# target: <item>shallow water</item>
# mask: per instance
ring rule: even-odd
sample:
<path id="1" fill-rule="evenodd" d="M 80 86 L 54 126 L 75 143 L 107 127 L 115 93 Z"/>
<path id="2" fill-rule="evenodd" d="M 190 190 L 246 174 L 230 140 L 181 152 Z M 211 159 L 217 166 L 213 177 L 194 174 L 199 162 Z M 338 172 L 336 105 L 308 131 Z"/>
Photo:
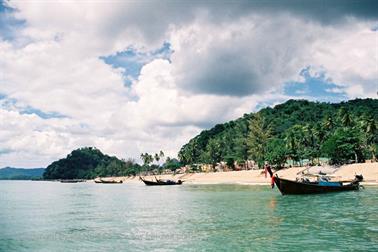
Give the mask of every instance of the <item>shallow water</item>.
<path id="1" fill-rule="evenodd" d="M 95 184 L 89 183 L 65 184 L 54 182 L 13 181 L 0 181 L 0 251 L 184 251 L 348 251 L 378 251 L 378 187 L 367 187 L 362 191 L 304 196 L 281 196 L 277 189 L 273 190 L 266 186 L 216 185 L 190 185 L 159 187 L 148 187 L 141 184 Z"/>

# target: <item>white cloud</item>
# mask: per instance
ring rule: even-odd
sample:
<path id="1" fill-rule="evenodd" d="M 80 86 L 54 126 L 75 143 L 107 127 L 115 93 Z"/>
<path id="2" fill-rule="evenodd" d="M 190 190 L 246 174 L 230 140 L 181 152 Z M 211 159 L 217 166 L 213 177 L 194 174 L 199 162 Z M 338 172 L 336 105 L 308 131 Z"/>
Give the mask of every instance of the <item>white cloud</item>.
<path id="1" fill-rule="evenodd" d="M 373 53 L 376 46 L 376 32 L 369 30 L 370 22 L 351 20 L 342 25 L 332 26 L 304 19 L 300 16 L 291 16 L 287 13 L 274 13 L 269 9 L 257 14 L 247 3 L 227 9 L 215 6 L 209 3 L 181 5 L 170 2 L 116 2 L 109 4 L 98 2 L 56 2 L 12 1 L 11 5 L 17 8 L 16 17 L 25 20 L 25 27 L 18 32 L 18 38 L 28 42 L 21 45 L 16 41 L 0 41 L 0 93 L 16 101 L 18 106 L 0 108 L 0 166 L 10 165 L 30 167 L 43 166 L 80 146 L 96 146 L 107 153 L 123 157 L 139 157 L 140 152 L 155 152 L 163 149 L 169 156 L 174 156 L 180 147 L 202 129 L 240 116 L 255 109 L 257 105 L 281 102 L 288 98 L 282 94 L 282 83 L 300 78 L 298 74 L 303 67 L 310 66 L 324 70 L 329 78 L 346 90 L 350 96 L 372 96 L 375 87 L 377 55 Z M 114 54 L 131 46 L 145 51 L 160 48 L 164 41 L 171 43 L 173 51 L 171 60 L 156 59 L 143 66 L 140 75 L 131 87 L 124 87 L 123 70 L 113 68 L 98 57 Z M 67 117 L 43 119 L 34 114 L 21 114 L 19 108 L 28 106 L 47 112 L 56 112 Z"/>
<path id="2" fill-rule="evenodd" d="M 105 64 L 95 56 L 89 57 L 81 57 L 75 54 L 71 49 L 66 47 L 64 43 L 60 43 L 53 41 L 36 42 L 19 49 L 13 48 L 6 43 L 0 44 L 0 52 L 2 56 L 0 63 L 2 71 L 1 86 L 1 92 L 21 102 L 44 111 L 55 111 L 76 118 L 99 120 L 106 120 L 110 115 L 107 113 L 112 110 L 116 110 L 119 104 L 127 100 L 126 92 L 120 72 Z M 96 115 L 92 111 L 97 111 Z"/>
<path id="3" fill-rule="evenodd" d="M 331 27 L 323 29 L 332 36 L 326 37 L 319 36 L 313 48 L 313 63 L 323 68 L 326 75 L 329 78 L 335 83 L 344 87 L 350 98 L 361 97 L 375 97 L 378 89 L 378 49 L 377 39 L 378 33 L 372 30 L 373 23 L 361 23 L 353 19 L 342 29 Z"/>
<path id="4" fill-rule="evenodd" d="M 182 89 L 196 93 L 206 93 L 224 95 L 246 96 L 252 94 L 259 94 L 277 89 L 286 81 L 296 79 L 301 69 L 307 66 L 310 54 L 304 53 L 311 50 L 314 35 L 320 32 L 322 28 L 285 15 L 278 16 L 274 19 L 269 19 L 265 16 L 255 15 L 246 17 L 226 23 L 211 23 L 206 20 L 199 20 L 188 26 L 175 31 L 172 36 L 172 48 L 175 52 L 172 56 L 172 62 L 174 66 L 178 84 Z"/>
<path id="5" fill-rule="evenodd" d="M 344 93 L 344 89 L 343 91 L 342 89 L 338 87 L 333 87 L 335 88 L 331 88 L 324 90 L 327 92 L 332 93 L 336 93 L 336 94 L 340 93 Z"/>

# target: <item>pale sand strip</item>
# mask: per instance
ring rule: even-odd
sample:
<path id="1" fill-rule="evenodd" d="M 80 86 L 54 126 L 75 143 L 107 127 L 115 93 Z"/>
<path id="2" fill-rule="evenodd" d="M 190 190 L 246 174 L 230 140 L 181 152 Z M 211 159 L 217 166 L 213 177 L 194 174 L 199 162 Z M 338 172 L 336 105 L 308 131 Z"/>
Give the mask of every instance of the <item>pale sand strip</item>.
<path id="1" fill-rule="evenodd" d="M 246 184 L 263 185 L 270 184 L 270 177 L 265 178 L 263 170 L 249 170 L 247 171 L 214 172 L 210 173 L 194 173 L 171 175 L 156 175 L 160 179 L 172 179 L 176 180 L 180 179 L 186 182 L 184 184 Z M 363 163 L 361 164 L 354 164 L 341 166 L 333 175 L 334 175 L 343 180 L 352 179 L 355 174 L 362 174 L 364 177 L 364 185 L 378 185 L 378 163 Z M 302 171 L 306 167 L 297 167 L 280 170 L 276 173 L 281 177 L 291 179 L 295 179 L 298 172 Z M 140 183 L 139 177 L 115 177 L 112 179 L 121 180 L 127 183 Z M 154 176 L 146 176 L 145 178 L 149 180 L 154 180 Z"/>

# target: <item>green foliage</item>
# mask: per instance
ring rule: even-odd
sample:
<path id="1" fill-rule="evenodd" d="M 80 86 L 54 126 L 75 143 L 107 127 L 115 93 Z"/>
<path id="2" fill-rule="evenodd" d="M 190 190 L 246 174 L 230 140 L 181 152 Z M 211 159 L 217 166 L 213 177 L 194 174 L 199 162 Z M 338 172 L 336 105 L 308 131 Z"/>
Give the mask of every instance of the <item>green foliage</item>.
<path id="1" fill-rule="evenodd" d="M 143 161 L 145 167 L 147 166 L 154 161 L 154 157 L 151 154 L 147 153 L 143 153 L 139 156 L 141 156 L 141 158 Z"/>
<path id="2" fill-rule="evenodd" d="M 168 156 L 164 165 L 165 170 L 166 169 L 170 169 L 168 170 L 174 171 L 178 169 L 182 166 L 180 162 L 178 161 L 180 160 L 174 159 L 176 158 L 172 159 L 170 158 Z"/>
<path id="3" fill-rule="evenodd" d="M 216 164 L 216 163 L 221 161 L 222 158 L 223 142 L 216 139 L 210 139 L 207 145 L 206 150 L 207 150 L 206 153 L 208 153 L 208 156 L 207 156 L 209 163 Z"/>
<path id="4" fill-rule="evenodd" d="M 339 164 L 348 163 L 354 161 L 360 162 L 364 160 L 363 154 L 362 143 L 362 139 L 361 132 L 355 129 L 347 129 L 341 128 L 336 130 L 334 134 L 328 139 L 323 143 L 322 149 L 324 153 L 330 160 L 332 164 Z"/>
<path id="5" fill-rule="evenodd" d="M 378 128 L 377 123 L 371 115 L 366 115 L 366 114 L 361 117 L 360 124 L 360 128 L 364 134 L 364 142 L 367 148 L 367 152 L 369 153 L 371 159 L 376 160 L 377 153 L 378 147 L 377 149 L 378 143 Z"/>
<path id="6" fill-rule="evenodd" d="M 250 121 L 249 130 L 250 130 L 248 135 L 247 142 L 249 158 L 256 161 L 261 169 L 262 165 L 263 166 L 265 158 L 267 151 L 267 143 L 271 135 L 271 128 L 266 119 L 260 114 L 256 113 L 254 117 Z"/>
<path id="7" fill-rule="evenodd" d="M 279 169 L 283 167 L 286 161 L 288 152 L 284 140 L 275 138 L 277 139 L 271 139 L 268 143 L 266 148 L 267 152 L 265 158 L 269 163 L 277 169 Z"/>
<path id="8" fill-rule="evenodd" d="M 375 157 L 377 153 L 378 134 L 377 130 L 378 110 L 378 99 L 357 99 L 351 101 L 334 104 L 327 103 L 311 102 L 304 100 L 290 100 L 273 108 L 265 108 L 256 113 L 246 114 L 237 120 L 217 125 L 211 129 L 203 131 L 182 147 L 178 155 L 180 161 L 184 164 L 215 163 L 221 161 L 227 161 L 228 156 L 240 162 L 251 158 L 261 163 L 266 159 L 278 166 L 285 152 L 285 159 L 290 159 L 299 165 L 302 159 L 308 159 L 315 164 L 320 157 L 327 156 L 331 153 L 324 151 L 328 148 L 322 147 L 328 139 L 334 136 L 339 129 L 354 130 L 359 133 L 361 154 L 358 160 Z M 344 158 L 341 162 L 347 162 Z M 272 147 L 277 144 L 277 148 Z"/>
<path id="9" fill-rule="evenodd" d="M 345 108 L 347 107 L 341 107 L 338 112 L 338 118 L 340 122 L 341 125 L 345 127 L 352 127 L 354 123 L 352 119 L 351 115 L 347 109 Z"/>
<path id="10" fill-rule="evenodd" d="M 99 176 L 103 177 L 108 176 L 120 176 L 135 175 L 140 172 L 141 168 L 139 165 L 130 160 L 126 161 L 117 159 L 118 158 L 105 155 L 98 149 L 91 147 L 85 147 L 72 151 L 67 157 L 54 162 L 47 167 L 43 175 L 43 179 L 91 179 Z"/>
<path id="11" fill-rule="evenodd" d="M 235 168 L 235 157 L 231 156 L 227 156 L 226 158 L 225 156 L 225 161 L 227 166 L 233 169 Z"/>

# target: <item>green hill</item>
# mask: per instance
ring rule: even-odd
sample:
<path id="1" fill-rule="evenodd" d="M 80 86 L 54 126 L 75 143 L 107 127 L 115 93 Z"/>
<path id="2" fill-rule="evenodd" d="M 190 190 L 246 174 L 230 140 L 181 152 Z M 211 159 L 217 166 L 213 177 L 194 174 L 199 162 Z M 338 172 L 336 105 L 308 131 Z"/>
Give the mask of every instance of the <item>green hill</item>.
<path id="1" fill-rule="evenodd" d="M 140 171 L 140 166 L 131 161 L 118 160 L 118 158 L 104 154 L 99 150 L 93 147 L 85 147 L 73 151 L 64 158 L 54 162 L 47 167 L 43 175 L 43 179 L 76 179 L 80 178 L 87 179 L 91 179 L 101 175 L 101 177 L 108 176 L 119 176 L 134 175 Z"/>
<path id="2" fill-rule="evenodd" d="M 265 108 L 256 113 L 247 114 L 236 120 L 216 125 L 211 129 L 203 131 L 182 147 L 178 155 L 181 161 L 186 164 L 201 163 L 216 163 L 222 161 L 232 164 L 234 160 L 241 162 L 248 160 L 255 160 L 261 165 L 264 161 L 268 161 L 278 167 L 282 166 L 288 159 L 298 162 L 303 159 L 310 159 L 314 164 L 319 157 L 328 157 L 334 164 L 367 160 L 377 154 L 377 139 L 378 99 L 357 99 L 346 102 L 332 104 L 328 103 L 312 102 L 304 100 L 290 100 L 273 108 Z"/>
<path id="3" fill-rule="evenodd" d="M 42 175 L 45 170 L 44 168 L 36 168 L 30 169 L 18 168 L 6 167 L 1 169 L 0 170 L 0 179 L 3 180 L 23 180 L 38 179 L 42 178 Z"/>

